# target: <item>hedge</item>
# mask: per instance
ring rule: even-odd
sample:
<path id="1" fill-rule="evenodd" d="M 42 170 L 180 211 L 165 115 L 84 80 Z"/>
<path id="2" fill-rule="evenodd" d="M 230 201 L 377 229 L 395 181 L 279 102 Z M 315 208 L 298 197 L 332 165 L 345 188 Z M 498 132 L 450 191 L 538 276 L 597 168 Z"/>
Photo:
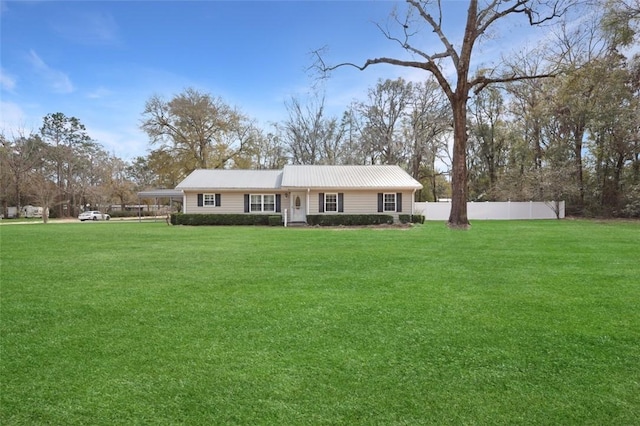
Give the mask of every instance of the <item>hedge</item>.
<path id="1" fill-rule="evenodd" d="M 145 217 L 149 217 L 159 215 L 159 216 L 162 214 L 151 211 L 144 211 L 140 212 L 140 214 L 136 211 L 128 211 L 117 210 L 111 211 L 106 212 L 113 218 L 128 217 L 139 217 L 137 216 Z"/>
<path id="2" fill-rule="evenodd" d="M 394 218 L 390 215 L 341 215 L 307 215 L 307 223 L 312 226 L 316 225 L 323 226 L 358 226 L 369 225 L 392 224 L 394 223 Z"/>
<path id="3" fill-rule="evenodd" d="M 282 215 L 236 214 L 191 214 L 175 213 L 171 215 L 171 224 L 176 225 L 206 226 L 207 225 L 261 225 L 280 226 L 283 222 Z M 394 224 L 394 217 L 390 215 L 371 214 L 369 215 L 354 215 L 334 214 L 332 215 L 307 215 L 307 223 L 312 226 L 359 226 L 389 224 Z M 402 223 L 424 223 L 425 217 L 422 215 L 416 215 L 400 214 L 398 220 Z"/>
<path id="4" fill-rule="evenodd" d="M 176 213 L 171 215 L 171 224 L 176 225 L 189 225 L 193 226 L 210 225 L 269 225 L 276 219 L 269 219 L 277 217 L 279 223 L 282 223 L 282 217 L 277 215 L 238 214 L 190 214 Z"/>
<path id="5" fill-rule="evenodd" d="M 399 219 L 400 223 L 407 224 L 405 223 L 423 224 L 425 220 L 425 216 L 421 215 L 420 215 L 399 214 Z"/>
<path id="6" fill-rule="evenodd" d="M 268 217 L 268 222 L 270 226 L 279 226 L 283 225 L 283 220 L 282 216 L 278 215 L 271 215 L 269 216 Z"/>

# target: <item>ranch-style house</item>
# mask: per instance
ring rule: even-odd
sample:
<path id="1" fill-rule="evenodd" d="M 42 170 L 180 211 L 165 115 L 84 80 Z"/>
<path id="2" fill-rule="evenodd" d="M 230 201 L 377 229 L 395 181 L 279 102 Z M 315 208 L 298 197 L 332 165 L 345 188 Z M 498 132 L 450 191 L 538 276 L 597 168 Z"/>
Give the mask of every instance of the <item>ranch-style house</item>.
<path id="1" fill-rule="evenodd" d="M 305 223 L 307 215 L 330 214 L 360 215 L 379 214 L 392 215 L 397 220 L 399 214 L 413 214 L 415 192 L 423 186 L 397 165 L 287 165 L 281 170 L 248 170 L 196 169 L 175 188 L 183 193 L 183 214 L 236 214 L 240 213 L 259 214 L 283 214 L 290 223 Z"/>

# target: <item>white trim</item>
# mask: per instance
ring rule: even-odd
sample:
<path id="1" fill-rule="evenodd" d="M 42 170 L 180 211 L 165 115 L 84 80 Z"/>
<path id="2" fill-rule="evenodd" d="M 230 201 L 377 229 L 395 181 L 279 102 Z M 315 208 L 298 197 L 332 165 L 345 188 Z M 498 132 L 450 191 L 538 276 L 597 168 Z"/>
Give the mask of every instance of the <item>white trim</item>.
<path id="1" fill-rule="evenodd" d="M 337 213 L 339 211 L 338 200 L 338 193 L 328 192 L 330 193 L 324 193 L 324 212 L 333 212 Z M 335 210 L 328 210 L 327 207 L 327 196 L 329 195 L 335 195 Z"/>
<path id="2" fill-rule="evenodd" d="M 203 207 L 216 207 L 215 198 L 215 193 L 203 193 Z M 207 203 L 207 199 L 209 196 L 210 202 L 212 199 L 212 203 Z"/>
<path id="3" fill-rule="evenodd" d="M 383 198 L 382 202 L 383 206 L 383 212 L 397 212 L 397 194 L 395 193 L 383 193 Z M 386 198 L 387 195 L 392 195 L 394 200 L 393 202 L 394 206 L 393 210 L 389 210 L 385 208 L 387 203 Z"/>
<path id="4" fill-rule="evenodd" d="M 274 212 L 275 214 L 277 208 L 276 203 L 276 194 L 269 193 L 263 194 L 265 193 L 260 193 L 256 194 L 249 194 L 249 213 L 270 213 Z M 265 196 L 269 196 L 273 197 L 273 210 L 265 210 Z M 260 197 L 260 210 L 253 210 L 253 199 L 254 195 L 256 197 Z"/>

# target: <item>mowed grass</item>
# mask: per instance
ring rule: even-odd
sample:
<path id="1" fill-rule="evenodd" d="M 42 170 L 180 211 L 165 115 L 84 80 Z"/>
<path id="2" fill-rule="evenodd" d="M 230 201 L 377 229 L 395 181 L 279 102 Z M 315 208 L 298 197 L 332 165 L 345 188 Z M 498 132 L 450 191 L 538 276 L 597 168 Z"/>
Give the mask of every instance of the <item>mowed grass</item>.
<path id="1" fill-rule="evenodd" d="M 410 229 L 291 229 L 264 227 L 170 227 L 163 223 L 92 223 L 1 226 L 0 349 L 0 424 L 380 424 L 594 424 L 640 425 L 640 223 L 569 221 L 475 222 L 469 232 L 447 230 L 443 223 L 430 223 Z"/>

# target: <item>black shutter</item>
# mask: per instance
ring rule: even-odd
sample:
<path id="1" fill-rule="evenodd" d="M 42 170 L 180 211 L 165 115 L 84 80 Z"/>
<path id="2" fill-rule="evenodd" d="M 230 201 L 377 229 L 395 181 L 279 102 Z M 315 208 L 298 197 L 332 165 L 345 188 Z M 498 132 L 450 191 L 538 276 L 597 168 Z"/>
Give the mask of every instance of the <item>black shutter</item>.
<path id="1" fill-rule="evenodd" d="M 281 212 L 281 194 L 276 194 L 275 197 L 275 211 L 277 212 Z"/>
<path id="2" fill-rule="evenodd" d="M 250 199 L 250 195 L 248 194 L 244 194 L 244 212 L 247 213 L 249 212 L 249 210 L 250 204 L 249 206 Z"/>
<path id="3" fill-rule="evenodd" d="M 215 205 L 216 207 L 220 207 L 221 205 L 221 194 L 215 194 Z"/>
<path id="4" fill-rule="evenodd" d="M 203 194 L 197 194 L 197 203 L 198 207 L 203 207 Z"/>
<path id="5" fill-rule="evenodd" d="M 398 212 L 402 212 L 402 193 L 397 193 L 396 196 L 396 211 Z"/>
<path id="6" fill-rule="evenodd" d="M 378 212 L 383 212 L 383 193 L 378 193 L 377 198 L 378 196 Z"/>
<path id="7" fill-rule="evenodd" d="M 324 211 L 324 193 L 319 193 L 319 204 L 318 211 L 321 213 L 325 212 Z"/>
<path id="8" fill-rule="evenodd" d="M 338 212 L 344 212 L 344 194 L 342 193 L 338 193 Z"/>

